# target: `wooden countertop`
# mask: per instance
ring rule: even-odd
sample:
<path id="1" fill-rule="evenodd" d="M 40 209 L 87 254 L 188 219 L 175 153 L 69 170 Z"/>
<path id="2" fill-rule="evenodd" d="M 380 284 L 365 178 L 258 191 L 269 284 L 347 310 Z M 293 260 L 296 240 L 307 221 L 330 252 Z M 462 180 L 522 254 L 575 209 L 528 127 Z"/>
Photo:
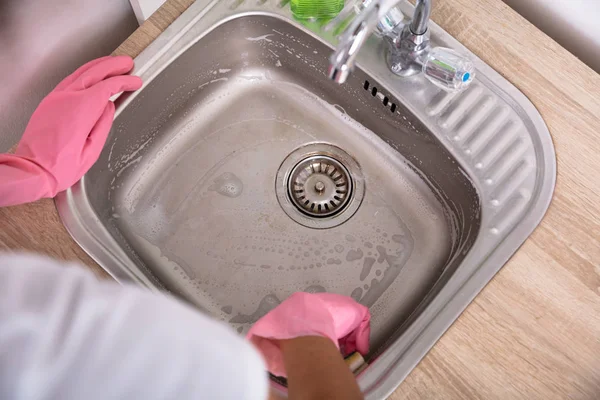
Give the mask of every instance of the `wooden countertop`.
<path id="1" fill-rule="evenodd" d="M 554 200 L 543 222 L 517 253 L 475 300 L 391 397 L 395 400 L 407 398 L 558 399 L 597 399 L 600 394 L 600 76 L 518 15 L 499 0 L 436 0 L 432 19 L 524 92 L 540 111 L 552 134 L 558 158 L 558 179 Z M 0 249 L 37 251 L 61 259 L 81 261 L 101 277 L 108 277 L 76 244 L 65 231 L 50 199 L 29 205 L 0 209 Z M 166 4 L 116 50 L 117 54 L 137 55 L 191 4 L 193 0 L 168 0 Z"/>

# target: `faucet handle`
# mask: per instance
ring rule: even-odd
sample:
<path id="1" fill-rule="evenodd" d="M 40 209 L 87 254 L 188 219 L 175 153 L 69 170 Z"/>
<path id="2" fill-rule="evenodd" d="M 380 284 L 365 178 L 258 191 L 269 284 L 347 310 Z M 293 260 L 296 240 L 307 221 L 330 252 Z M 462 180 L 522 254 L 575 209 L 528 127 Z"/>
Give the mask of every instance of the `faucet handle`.
<path id="1" fill-rule="evenodd" d="M 404 22 L 406 21 L 406 17 L 402 11 L 398 7 L 394 6 L 387 13 L 384 17 L 380 19 L 377 28 L 377 32 L 381 35 L 385 36 L 387 35 L 391 36 L 391 35 L 395 34 L 399 26 L 402 27 Z"/>
<path id="2" fill-rule="evenodd" d="M 436 47 L 429 51 L 424 60 L 422 67 L 423 72 L 429 81 L 441 88 L 447 91 L 456 92 L 466 89 L 471 83 L 475 76 L 475 67 L 468 57 L 448 48 Z"/>

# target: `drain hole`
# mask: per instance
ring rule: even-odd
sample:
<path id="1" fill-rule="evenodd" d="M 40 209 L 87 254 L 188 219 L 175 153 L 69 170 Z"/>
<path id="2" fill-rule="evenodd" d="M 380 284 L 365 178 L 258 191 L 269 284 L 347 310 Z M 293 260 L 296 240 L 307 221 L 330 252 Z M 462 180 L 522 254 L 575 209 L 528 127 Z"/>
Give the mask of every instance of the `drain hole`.
<path id="1" fill-rule="evenodd" d="M 309 156 L 295 165 L 288 179 L 288 193 L 295 206 L 304 213 L 318 218 L 330 217 L 344 210 L 351 198 L 352 180 L 347 168 L 339 161 L 329 156 L 323 155 Z"/>
<path id="2" fill-rule="evenodd" d="M 376 87 L 373 87 L 371 92 L 372 96 L 376 96 L 378 91 Z"/>
<path id="3" fill-rule="evenodd" d="M 390 109 L 393 114 L 396 110 L 396 104 L 394 103 L 393 102 Z"/>
<path id="4" fill-rule="evenodd" d="M 369 89 L 370 85 L 369 81 L 367 79 L 364 84 L 364 89 L 367 90 Z"/>
<path id="5" fill-rule="evenodd" d="M 277 172 L 276 187 L 277 199 L 283 210 L 292 220 L 306 227 L 316 229 L 326 229 L 341 225 L 350 219 L 359 208 L 364 198 L 365 190 L 364 178 L 359 165 L 354 158 L 343 150 L 327 143 L 311 143 L 298 148 L 285 158 Z"/>
<path id="6" fill-rule="evenodd" d="M 384 97 L 383 101 L 383 105 L 386 106 L 388 105 L 389 101 L 388 97 L 386 97 L 388 96 Z"/>

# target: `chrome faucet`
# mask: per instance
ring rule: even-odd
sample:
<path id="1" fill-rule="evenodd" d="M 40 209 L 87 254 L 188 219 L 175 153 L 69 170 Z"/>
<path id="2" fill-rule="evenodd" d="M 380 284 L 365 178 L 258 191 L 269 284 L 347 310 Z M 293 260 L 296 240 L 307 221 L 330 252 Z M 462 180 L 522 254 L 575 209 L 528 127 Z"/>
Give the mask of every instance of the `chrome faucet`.
<path id="1" fill-rule="evenodd" d="M 430 42 L 430 33 L 428 27 L 432 4 L 431 0 L 417 0 L 412 20 L 408 23 L 403 23 L 404 16 L 395 6 L 403 0 L 363 0 L 357 7 L 350 5 L 329 25 L 328 29 L 347 19 L 350 14 L 358 11 L 358 14 L 340 38 L 338 47 L 331 57 L 328 72 L 329 78 L 339 83 L 344 83 L 354 67 L 356 57 L 360 49 L 370 35 L 377 30 L 389 44 L 388 64 L 393 73 L 404 77 L 414 75 L 421 72 L 432 82 L 443 89 L 453 91 L 462 90 L 470 84 L 474 77 L 474 66 L 468 59 L 451 49 L 441 48 L 432 48 Z"/>

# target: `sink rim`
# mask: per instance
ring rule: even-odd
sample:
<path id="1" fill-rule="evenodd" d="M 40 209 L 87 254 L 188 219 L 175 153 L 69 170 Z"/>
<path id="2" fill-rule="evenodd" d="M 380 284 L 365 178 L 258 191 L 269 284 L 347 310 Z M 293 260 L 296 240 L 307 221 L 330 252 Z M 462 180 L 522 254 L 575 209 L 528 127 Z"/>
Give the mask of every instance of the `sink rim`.
<path id="1" fill-rule="evenodd" d="M 480 291 L 524 242 L 542 219 L 551 201 L 556 178 L 556 162 L 554 150 L 548 130 L 536 109 L 524 95 L 488 66 L 477 58 L 478 78 L 509 96 L 525 113 L 535 128 L 539 146 L 535 149 L 542 158 L 543 167 L 538 173 L 537 187 L 523 218 L 492 248 L 489 256 L 484 257 L 487 252 L 479 234 L 470 252 L 463 261 L 463 265 L 469 263 L 478 265 L 470 275 L 459 266 L 456 272 L 463 272 L 468 276 L 450 278 L 458 282 L 450 296 L 443 288 L 401 337 L 372 364 L 359 378 L 360 387 L 366 391 L 366 399 L 383 398 L 392 392 Z M 110 269 L 105 266 L 123 264 L 129 257 L 117 246 L 107 246 L 115 240 L 106 232 L 88 227 L 99 224 L 98 218 L 86 211 L 87 202 L 84 185 L 80 182 L 68 191 L 60 194 L 56 199 L 56 205 L 63 223 L 75 241 L 118 281 L 133 281 L 157 291 L 156 284 L 134 270 L 123 268 Z M 157 64 L 168 65 L 164 58 L 172 60 L 192 45 L 190 41 L 172 57 L 167 57 L 167 51 L 192 31 L 197 22 L 209 14 L 214 7 L 219 7 L 218 1 L 200 1 L 195 3 L 137 58 L 134 73 L 143 75 L 146 85 L 161 69 Z M 267 5 L 262 7 L 255 6 L 246 8 L 242 3 L 240 10 L 224 10 L 225 6 L 211 15 L 220 22 L 213 24 L 201 34 L 192 35 L 196 41 L 220 24 L 235 18 L 248 15 L 265 15 L 280 18 L 322 41 L 329 42 L 283 15 L 283 11 Z M 365 68 L 364 57 L 359 57 L 358 65 L 390 88 L 393 84 L 380 69 L 374 74 L 370 68 Z M 446 35 L 445 40 L 461 51 L 467 50 L 432 22 L 432 38 Z M 424 123 L 423 112 L 401 93 L 396 91 L 395 95 Z M 120 102 L 117 113 L 121 112 L 128 103 L 126 96 Z M 442 135 L 436 127 L 427 126 L 437 137 Z M 402 10 L 412 9 L 410 5 L 403 5 Z M 271 12 L 262 11 L 266 6 Z M 441 141 L 447 147 L 449 142 Z"/>

